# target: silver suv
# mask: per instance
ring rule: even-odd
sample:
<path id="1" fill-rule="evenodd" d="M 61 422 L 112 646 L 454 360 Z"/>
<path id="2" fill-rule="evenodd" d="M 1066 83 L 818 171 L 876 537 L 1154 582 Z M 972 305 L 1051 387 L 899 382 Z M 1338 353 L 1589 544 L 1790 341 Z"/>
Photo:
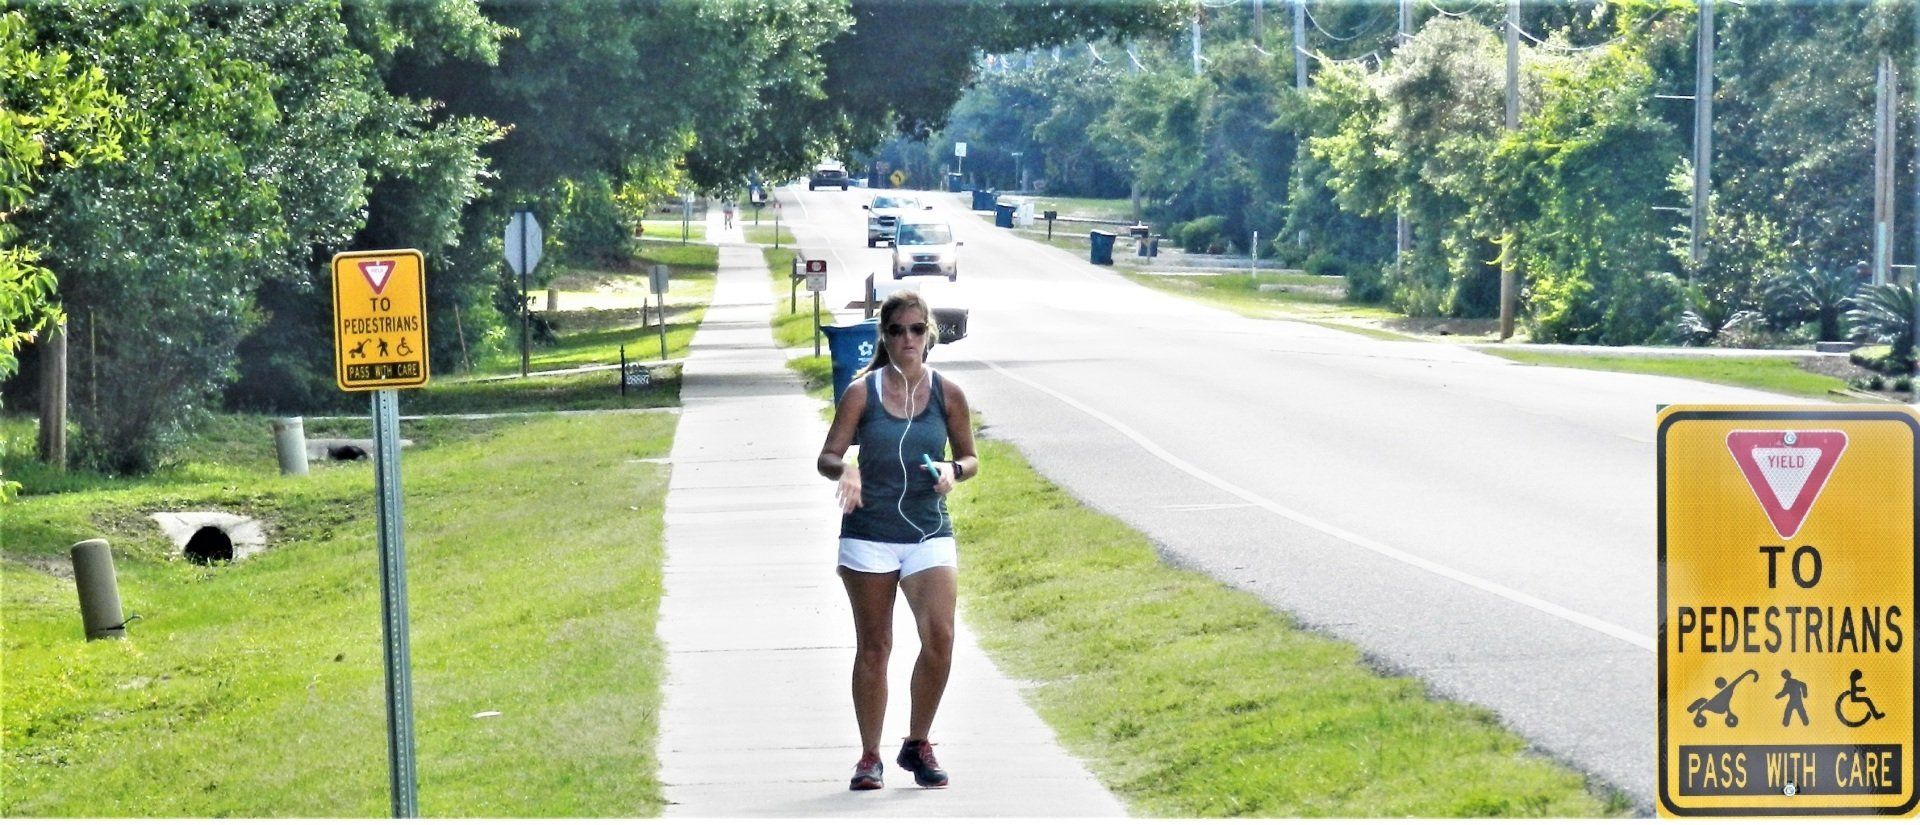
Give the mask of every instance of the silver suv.
<path id="1" fill-rule="evenodd" d="M 870 248 L 895 238 L 897 224 L 904 218 L 908 218 L 915 212 L 932 209 L 931 205 L 923 206 L 914 197 L 882 194 L 874 197 L 871 203 L 861 207 L 869 213 L 867 217 L 867 243 Z"/>

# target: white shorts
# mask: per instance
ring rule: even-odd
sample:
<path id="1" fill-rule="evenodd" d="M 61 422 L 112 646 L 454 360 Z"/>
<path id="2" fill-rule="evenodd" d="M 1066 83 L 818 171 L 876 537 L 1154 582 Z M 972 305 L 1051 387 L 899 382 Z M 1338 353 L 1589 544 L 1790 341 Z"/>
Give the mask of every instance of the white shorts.
<path id="1" fill-rule="evenodd" d="M 957 567 L 957 547 L 954 537 L 949 536 L 932 538 L 918 543 L 892 543 L 846 538 L 840 538 L 838 564 L 858 572 L 877 573 L 899 572 L 902 578 L 936 567 Z"/>

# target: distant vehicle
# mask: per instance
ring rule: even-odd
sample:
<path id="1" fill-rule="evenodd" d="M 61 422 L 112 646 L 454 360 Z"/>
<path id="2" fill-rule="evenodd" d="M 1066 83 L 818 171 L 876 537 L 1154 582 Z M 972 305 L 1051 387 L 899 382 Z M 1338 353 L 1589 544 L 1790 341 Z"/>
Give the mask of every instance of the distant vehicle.
<path id="1" fill-rule="evenodd" d="M 918 211 L 932 209 L 931 205 L 923 205 L 914 197 L 881 194 L 874 197 L 871 203 L 862 207 L 869 212 L 867 219 L 867 242 L 870 249 L 883 241 L 894 239 L 896 224 L 905 216 Z"/>
<path id="2" fill-rule="evenodd" d="M 816 166 L 809 179 L 809 191 L 824 187 L 839 187 L 843 192 L 849 188 L 849 180 L 845 169 L 838 162 L 828 161 Z"/>
<path id="3" fill-rule="evenodd" d="M 903 217 L 895 227 L 895 236 L 892 246 L 892 270 L 894 279 L 922 275 L 945 276 L 950 282 L 957 280 L 958 260 L 958 247 L 963 244 L 954 240 L 950 225 L 943 221 Z"/>

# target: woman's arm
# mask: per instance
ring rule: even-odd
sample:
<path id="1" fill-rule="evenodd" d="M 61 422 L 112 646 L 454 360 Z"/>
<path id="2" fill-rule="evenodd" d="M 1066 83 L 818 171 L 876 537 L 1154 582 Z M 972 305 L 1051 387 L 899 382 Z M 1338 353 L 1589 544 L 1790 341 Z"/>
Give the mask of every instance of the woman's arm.
<path id="1" fill-rule="evenodd" d="M 845 457 L 863 415 L 866 403 L 866 382 L 857 380 L 847 387 L 843 393 L 825 442 L 816 462 L 816 470 L 825 478 L 838 481 L 836 496 L 845 514 L 863 505 L 858 465 L 846 463 Z"/>
<path id="2" fill-rule="evenodd" d="M 937 491 L 943 493 L 950 491 L 954 483 L 977 476 L 979 469 L 978 460 L 970 418 L 970 408 L 963 390 L 956 384 L 942 375 L 945 397 L 945 414 L 952 459 L 951 471 L 957 471 L 957 475 L 951 479 L 942 478 L 936 485 Z M 946 489 L 939 489 L 943 483 Z"/>

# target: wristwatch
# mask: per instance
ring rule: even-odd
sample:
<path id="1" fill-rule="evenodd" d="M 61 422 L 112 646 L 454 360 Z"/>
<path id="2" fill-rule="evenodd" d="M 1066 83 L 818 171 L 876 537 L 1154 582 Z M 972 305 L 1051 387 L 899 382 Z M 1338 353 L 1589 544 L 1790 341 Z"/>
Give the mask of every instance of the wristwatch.
<path id="1" fill-rule="evenodd" d="M 952 467 L 953 472 L 951 477 L 954 482 L 957 483 L 961 480 L 961 466 L 957 460 L 953 460 L 948 462 Z"/>

